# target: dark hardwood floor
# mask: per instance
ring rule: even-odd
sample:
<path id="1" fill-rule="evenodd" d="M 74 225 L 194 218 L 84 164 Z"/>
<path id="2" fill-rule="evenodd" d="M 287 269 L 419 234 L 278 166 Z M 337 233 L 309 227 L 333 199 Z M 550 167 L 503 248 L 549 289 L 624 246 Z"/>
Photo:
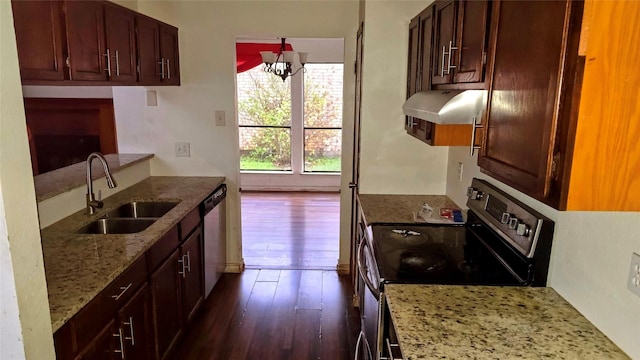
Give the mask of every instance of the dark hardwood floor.
<path id="1" fill-rule="evenodd" d="M 298 269 L 322 269 L 331 270 L 336 269 L 339 253 L 339 218 L 340 214 L 339 193 L 285 192 L 241 192 L 243 257 L 247 268 Z"/>
<path id="2" fill-rule="evenodd" d="M 350 276 L 337 276 L 336 271 L 308 270 L 247 269 L 241 274 L 224 274 L 198 313 L 194 322 L 178 346 L 175 359 L 226 359 L 273 360 L 292 359 L 296 360 L 313 359 L 340 360 L 352 358 L 359 327 L 359 316 L 357 310 L 350 306 Z"/>
<path id="3" fill-rule="evenodd" d="M 298 360 L 315 359 L 337 360 L 352 359 L 359 328 L 359 313 L 351 304 L 350 276 L 338 276 L 336 271 L 339 243 L 339 193 L 288 193 L 242 192 L 242 205 L 243 255 L 247 269 L 241 274 L 224 274 L 184 335 L 175 352 L 177 360 L 198 359 Z"/>

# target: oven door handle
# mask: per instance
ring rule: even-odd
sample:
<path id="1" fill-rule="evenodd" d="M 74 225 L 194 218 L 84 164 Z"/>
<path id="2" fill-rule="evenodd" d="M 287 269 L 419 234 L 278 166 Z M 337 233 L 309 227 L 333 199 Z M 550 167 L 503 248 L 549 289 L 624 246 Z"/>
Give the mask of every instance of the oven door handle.
<path id="1" fill-rule="evenodd" d="M 371 293 L 378 299 L 380 298 L 380 291 L 374 285 L 371 280 L 368 276 L 368 272 L 366 266 L 363 262 L 365 247 L 369 248 L 366 243 L 366 239 L 362 238 L 359 245 L 357 256 L 357 265 L 360 276 Z"/>

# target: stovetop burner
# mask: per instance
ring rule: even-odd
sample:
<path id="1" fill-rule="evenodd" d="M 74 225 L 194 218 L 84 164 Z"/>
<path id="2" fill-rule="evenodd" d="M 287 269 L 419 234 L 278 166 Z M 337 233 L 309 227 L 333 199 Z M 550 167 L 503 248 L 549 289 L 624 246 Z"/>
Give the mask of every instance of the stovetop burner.
<path id="1" fill-rule="evenodd" d="M 392 266 L 397 272 L 414 275 L 437 272 L 445 268 L 447 264 L 447 262 L 444 256 L 428 249 L 423 249 L 412 248 L 408 249 L 398 249 L 392 252 L 387 255 L 388 261 L 391 261 Z"/>

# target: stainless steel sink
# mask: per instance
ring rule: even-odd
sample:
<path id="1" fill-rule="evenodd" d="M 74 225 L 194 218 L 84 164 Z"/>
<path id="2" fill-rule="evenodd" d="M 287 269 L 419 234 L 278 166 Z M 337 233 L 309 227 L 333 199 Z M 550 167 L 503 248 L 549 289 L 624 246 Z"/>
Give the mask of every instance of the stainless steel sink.
<path id="1" fill-rule="evenodd" d="M 89 234 L 128 234 L 140 232 L 152 225 L 157 219 L 150 219 L 130 218 L 126 219 L 118 218 L 103 218 L 94 221 L 79 230 L 78 233 Z"/>
<path id="2" fill-rule="evenodd" d="M 179 203 L 175 202 L 160 202 L 138 201 L 125 204 L 109 212 L 104 216 L 107 218 L 157 218 L 161 217 L 175 207 Z"/>

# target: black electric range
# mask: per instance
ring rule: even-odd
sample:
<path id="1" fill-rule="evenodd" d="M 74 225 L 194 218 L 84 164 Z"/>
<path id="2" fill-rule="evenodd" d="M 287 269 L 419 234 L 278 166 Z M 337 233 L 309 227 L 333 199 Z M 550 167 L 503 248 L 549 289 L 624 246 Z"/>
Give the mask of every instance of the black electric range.
<path id="1" fill-rule="evenodd" d="M 542 286 L 546 284 L 554 225 L 552 221 L 483 180 L 474 179 L 468 193 L 468 213 L 465 225 L 419 224 L 394 224 L 372 225 L 367 229 L 373 260 L 376 265 L 380 283 L 407 283 L 485 285 Z"/>

